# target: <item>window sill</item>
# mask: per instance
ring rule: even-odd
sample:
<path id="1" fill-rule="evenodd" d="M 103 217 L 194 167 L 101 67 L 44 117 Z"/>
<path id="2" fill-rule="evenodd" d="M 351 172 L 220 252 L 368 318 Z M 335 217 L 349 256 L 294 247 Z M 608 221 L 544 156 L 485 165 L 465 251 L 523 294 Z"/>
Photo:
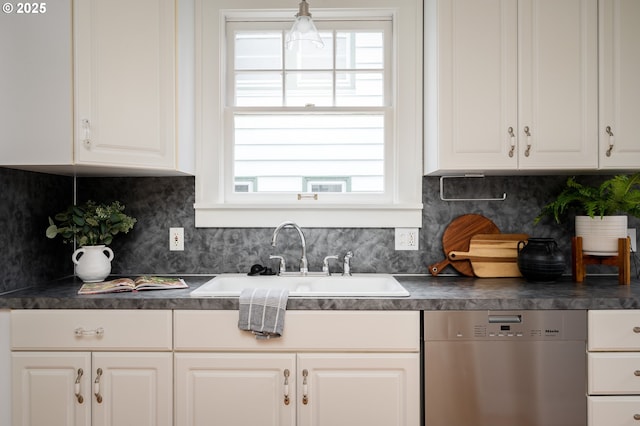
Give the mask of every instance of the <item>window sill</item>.
<path id="1" fill-rule="evenodd" d="M 195 227 L 247 228 L 272 227 L 286 220 L 292 220 L 302 227 L 331 228 L 386 228 L 405 227 L 420 228 L 422 224 L 422 204 L 370 205 L 345 204 L 337 205 L 324 204 L 318 205 L 287 205 L 281 204 L 263 205 L 195 203 Z"/>

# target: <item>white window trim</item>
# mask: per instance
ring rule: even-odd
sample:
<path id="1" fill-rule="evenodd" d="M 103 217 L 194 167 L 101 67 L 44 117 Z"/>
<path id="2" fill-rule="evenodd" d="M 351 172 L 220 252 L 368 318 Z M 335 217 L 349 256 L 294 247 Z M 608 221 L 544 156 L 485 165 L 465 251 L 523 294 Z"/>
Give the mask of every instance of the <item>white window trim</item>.
<path id="1" fill-rule="evenodd" d="M 422 227 L 422 0 L 315 0 L 311 11 L 315 19 L 333 15 L 338 9 L 341 16 L 359 16 L 363 14 L 374 16 L 394 15 L 394 43 L 393 72 L 399 73 L 392 91 L 396 94 L 395 119 L 395 140 L 400 141 L 394 148 L 394 169 L 400 172 L 393 180 L 393 200 L 389 203 L 373 203 L 325 204 L 305 199 L 293 204 L 262 204 L 224 203 L 224 182 L 226 170 L 224 151 L 225 147 L 223 129 L 225 93 L 224 81 L 220 74 L 225 72 L 225 19 L 250 12 L 256 16 L 293 18 L 298 4 L 289 0 L 196 0 L 196 188 L 195 227 L 271 227 L 285 220 L 294 220 L 302 227 L 352 227 L 357 228 Z"/>

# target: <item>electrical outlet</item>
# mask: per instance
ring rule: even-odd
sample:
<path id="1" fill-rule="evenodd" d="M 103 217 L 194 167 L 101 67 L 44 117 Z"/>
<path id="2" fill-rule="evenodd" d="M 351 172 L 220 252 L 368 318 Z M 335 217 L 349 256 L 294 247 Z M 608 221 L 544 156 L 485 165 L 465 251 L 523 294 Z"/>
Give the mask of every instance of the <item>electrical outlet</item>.
<path id="1" fill-rule="evenodd" d="M 628 228 L 627 233 L 630 238 L 631 242 L 631 251 L 635 253 L 636 251 L 637 253 L 637 239 L 636 228 Z"/>
<path id="2" fill-rule="evenodd" d="M 169 233 L 169 247 L 170 251 L 184 251 L 184 228 L 180 227 L 170 228 Z"/>
<path id="3" fill-rule="evenodd" d="M 419 250 L 419 228 L 395 228 L 395 250 Z"/>

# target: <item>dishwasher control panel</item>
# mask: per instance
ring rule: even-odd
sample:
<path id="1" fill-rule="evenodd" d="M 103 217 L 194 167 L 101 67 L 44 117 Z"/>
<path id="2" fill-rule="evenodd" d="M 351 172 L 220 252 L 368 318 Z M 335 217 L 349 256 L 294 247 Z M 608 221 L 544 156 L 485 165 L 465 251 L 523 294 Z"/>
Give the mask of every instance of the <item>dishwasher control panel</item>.
<path id="1" fill-rule="evenodd" d="M 446 341 L 465 340 L 586 340 L 586 311 L 565 311 L 561 310 L 535 311 L 424 311 L 424 335 L 425 341 L 448 340 Z"/>

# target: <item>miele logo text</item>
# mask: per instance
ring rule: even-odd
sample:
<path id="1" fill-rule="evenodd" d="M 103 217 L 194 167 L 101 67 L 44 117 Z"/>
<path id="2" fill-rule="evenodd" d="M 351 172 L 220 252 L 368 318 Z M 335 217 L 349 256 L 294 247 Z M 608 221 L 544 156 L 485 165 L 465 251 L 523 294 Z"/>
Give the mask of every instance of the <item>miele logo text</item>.
<path id="1" fill-rule="evenodd" d="M 545 333 L 548 334 L 555 334 L 559 333 L 559 330 L 555 329 L 545 329 Z"/>

